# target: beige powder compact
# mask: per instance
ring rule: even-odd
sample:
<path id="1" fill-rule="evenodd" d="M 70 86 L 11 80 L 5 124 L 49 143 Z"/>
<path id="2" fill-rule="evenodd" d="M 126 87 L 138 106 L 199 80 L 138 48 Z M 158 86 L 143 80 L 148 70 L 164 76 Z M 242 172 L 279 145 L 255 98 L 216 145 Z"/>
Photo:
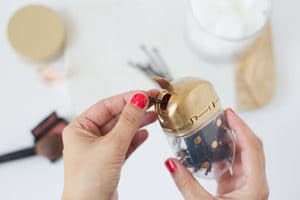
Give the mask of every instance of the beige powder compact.
<path id="1" fill-rule="evenodd" d="M 63 51 L 61 51 L 64 45 L 65 37 L 65 27 L 59 15 L 53 10 L 45 6 L 41 5 L 28 5 L 16 11 L 14 15 L 10 19 L 8 23 L 7 30 L 8 38 L 11 45 L 16 51 L 20 55 L 26 59 L 36 62 L 43 62 L 53 58 Z"/>

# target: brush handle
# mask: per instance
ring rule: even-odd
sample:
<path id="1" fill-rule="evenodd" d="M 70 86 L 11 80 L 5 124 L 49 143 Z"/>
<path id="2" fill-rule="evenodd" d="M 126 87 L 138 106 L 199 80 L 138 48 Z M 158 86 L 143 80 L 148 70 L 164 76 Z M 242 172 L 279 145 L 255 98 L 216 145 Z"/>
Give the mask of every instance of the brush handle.
<path id="1" fill-rule="evenodd" d="M 17 151 L 10 153 L 2 155 L 0 155 L 0 164 L 6 162 L 15 160 L 28 157 L 35 155 L 36 155 L 35 147 L 29 147 L 31 148 L 26 148 L 22 150 Z"/>

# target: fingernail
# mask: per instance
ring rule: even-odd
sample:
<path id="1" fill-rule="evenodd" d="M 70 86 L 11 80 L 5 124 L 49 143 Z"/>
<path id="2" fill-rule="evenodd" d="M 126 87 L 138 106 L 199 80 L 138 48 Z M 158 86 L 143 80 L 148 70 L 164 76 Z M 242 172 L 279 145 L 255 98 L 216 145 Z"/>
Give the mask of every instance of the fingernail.
<path id="1" fill-rule="evenodd" d="M 145 95 L 141 93 L 138 93 L 134 95 L 131 100 L 131 104 L 132 104 L 142 109 L 145 107 L 148 101 L 148 99 Z"/>
<path id="2" fill-rule="evenodd" d="M 237 115 L 235 111 L 231 108 L 228 109 L 232 114 Z"/>
<path id="3" fill-rule="evenodd" d="M 176 163 L 172 160 L 166 160 L 165 162 L 165 166 L 166 166 L 170 173 L 174 173 L 175 172 L 177 168 Z"/>

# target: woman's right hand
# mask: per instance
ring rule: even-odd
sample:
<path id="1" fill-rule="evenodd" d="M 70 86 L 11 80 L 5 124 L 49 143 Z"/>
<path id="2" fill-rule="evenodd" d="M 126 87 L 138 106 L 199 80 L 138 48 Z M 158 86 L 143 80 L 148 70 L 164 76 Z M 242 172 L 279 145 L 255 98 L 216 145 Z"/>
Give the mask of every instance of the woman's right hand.
<path id="1" fill-rule="evenodd" d="M 210 200 L 214 199 L 243 200 L 264 200 L 268 199 L 269 192 L 265 169 L 265 162 L 262 142 L 243 121 L 236 114 L 232 109 L 226 109 L 225 114 L 226 118 L 231 129 L 235 132 L 237 140 L 237 148 L 236 157 L 233 166 L 233 174 L 232 176 L 227 172 L 217 180 L 218 187 L 217 188 L 217 196 L 214 196 L 206 191 L 183 165 L 175 159 L 168 159 L 165 163 L 173 178 L 178 188 L 186 200 L 193 200 L 206 199 Z"/>

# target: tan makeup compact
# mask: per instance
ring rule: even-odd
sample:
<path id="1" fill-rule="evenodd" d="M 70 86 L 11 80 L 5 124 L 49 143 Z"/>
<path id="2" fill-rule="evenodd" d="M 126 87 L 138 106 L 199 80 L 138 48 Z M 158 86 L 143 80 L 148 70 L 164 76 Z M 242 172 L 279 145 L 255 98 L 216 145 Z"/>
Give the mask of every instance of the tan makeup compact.
<path id="1" fill-rule="evenodd" d="M 180 79 L 170 82 L 155 75 L 154 80 L 160 85 L 162 89 L 155 104 L 155 110 L 158 114 L 158 118 L 161 126 L 166 134 L 170 144 L 173 149 L 176 156 L 184 166 L 185 165 L 195 176 L 207 178 L 215 178 L 220 176 L 231 169 L 235 153 L 235 142 L 233 133 L 229 128 L 219 99 L 211 83 L 207 81 L 196 78 L 189 77 Z"/>
<path id="2" fill-rule="evenodd" d="M 16 51 L 20 55 L 25 58 L 31 61 L 38 62 L 43 62 L 53 58 L 63 51 L 61 51 L 64 45 L 65 37 L 65 28 L 63 23 L 59 15 L 53 10 L 45 6 L 41 5 L 28 5 L 16 11 L 14 15 L 10 19 L 7 28 L 7 33 L 9 41 L 11 45 Z"/>

